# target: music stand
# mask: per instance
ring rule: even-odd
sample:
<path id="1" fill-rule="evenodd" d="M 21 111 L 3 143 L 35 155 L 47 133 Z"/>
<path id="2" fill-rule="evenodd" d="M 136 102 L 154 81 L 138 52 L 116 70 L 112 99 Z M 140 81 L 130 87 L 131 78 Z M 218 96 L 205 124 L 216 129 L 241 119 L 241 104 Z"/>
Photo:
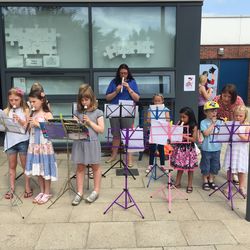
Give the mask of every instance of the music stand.
<path id="1" fill-rule="evenodd" d="M 148 112 L 149 115 L 150 113 L 150 118 L 146 117 L 151 120 L 149 143 L 151 143 L 156 144 L 156 148 L 159 145 L 166 145 L 168 142 L 167 138 L 168 134 L 167 128 L 166 113 L 170 111 L 169 109 L 164 106 L 164 104 L 159 104 L 161 105 L 150 105 Z M 155 154 L 154 164 L 148 173 L 147 172 L 146 177 L 151 173 L 147 186 L 148 188 L 152 179 L 157 180 L 164 176 L 168 176 L 167 175 L 163 169 L 157 164 L 157 158 Z M 161 175 L 157 177 L 157 169 L 161 170 Z"/>
<path id="2" fill-rule="evenodd" d="M 229 149 L 229 167 L 227 175 L 227 181 L 220 186 L 219 185 L 218 189 L 209 194 L 209 196 L 212 196 L 215 192 L 220 191 L 228 201 L 229 199 L 231 203 L 231 209 L 234 210 L 233 205 L 233 197 L 238 193 L 245 199 L 246 197 L 241 193 L 239 189 L 236 185 L 232 180 L 232 148 L 234 143 L 249 143 L 250 141 L 250 133 L 248 133 L 248 140 L 241 140 L 239 136 L 237 135 L 242 134 L 247 134 L 245 133 L 241 133 L 240 131 L 240 127 L 244 126 L 250 126 L 248 125 L 240 125 L 239 122 L 232 121 L 228 121 L 221 125 L 217 125 L 215 126 L 212 134 L 212 138 L 211 142 L 216 143 L 228 143 L 230 148 Z M 228 188 L 227 195 L 224 193 L 222 189 L 226 184 Z M 231 187 L 235 187 L 236 191 L 234 194 Z"/>
<path id="3" fill-rule="evenodd" d="M 177 193 L 180 196 L 187 200 L 188 200 L 187 195 L 178 189 L 177 189 L 173 183 L 172 176 L 172 172 L 174 169 L 171 165 L 171 154 L 169 154 L 169 166 L 167 169 L 167 176 L 168 176 L 167 180 L 167 184 L 164 184 L 153 193 L 150 197 L 153 198 L 154 195 L 160 192 L 163 194 L 163 198 L 168 202 L 168 209 L 169 213 L 171 213 L 172 203 L 173 198 L 172 193 L 172 189 L 174 189 Z M 189 126 L 175 125 L 171 125 L 171 123 L 167 123 L 167 139 L 171 141 L 171 143 L 178 144 L 190 143 L 189 141 L 185 142 L 181 141 L 183 140 L 183 130 L 185 126 L 187 129 L 187 134 L 189 134 L 188 129 L 189 131 Z M 167 190 L 167 195 L 165 192 L 166 188 Z"/>
<path id="4" fill-rule="evenodd" d="M 125 175 L 124 173 L 125 179 L 124 186 L 123 190 L 117 197 L 104 212 L 105 215 L 109 209 L 115 204 L 125 209 L 128 209 L 134 206 L 135 206 L 138 211 L 143 219 L 144 219 L 144 217 L 142 213 L 136 203 L 129 191 L 128 188 L 128 150 L 130 149 L 134 151 L 139 151 L 144 150 L 143 129 L 138 127 L 134 129 L 132 128 L 126 128 L 122 130 L 121 131 L 121 139 L 122 137 L 124 141 L 125 153 L 126 157 L 125 158 L 125 166 L 124 164 Z M 119 203 L 118 201 L 123 194 L 124 194 L 124 205 Z M 139 143 L 139 145 L 136 144 Z M 131 203 L 133 204 L 128 204 Z"/>
<path id="5" fill-rule="evenodd" d="M 67 179 L 65 183 L 61 189 L 59 196 L 52 202 L 48 208 L 49 208 L 55 204 L 67 191 L 71 191 L 77 194 L 71 182 L 70 172 L 69 155 L 69 140 L 85 139 L 88 138 L 88 129 L 81 123 L 79 123 L 75 120 L 55 119 L 51 119 L 47 122 L 40 122 L 40 126 L 45 137 L 49 139 L 58 139 L 65 140 L 66 138 L 67 150 Z"/>
<path id="6" fill-rule="evenodd" d="M 129 102 L 127 101 L 122 101 L 122 99 L 119 103 L 119 105 L 115 104 L 106 104 L 105 106 L 105 110 L 106 118 L 110 118 L 119 119 L 120 128 L 109 129 L 113 131 L 119 131 L 119 133 L 122 129 L 121 124 L 121 120 L 124 118 L 135 118 L 136 110 L 136 106 L 133 104 L 127 104 L 126 102 Z M 124 147 L 122 144 L 121 138 L 120 140 L 120 145 L 118 146 L 119 154 L 119 159 L 106 170 L 102 175 L 104 177 L 106 177 L 106 173 L 107 173 L 114 167 L 119 163 L 120 163 L 120 168 L 123 166 L 124 169 L 126 165 L 122 159 L 122 150 Z M 127 172 L 132 176 L 135 181 L 136 179 L 130 169 L 127 169 Z M 125 102 L 126 103 L 126 104 L 122 104 Z M 109 137 L 108 135 L 108 139 L 109 141 Z"/>
<path id="7" fill-rule="evenodd" d="M 12 118 L 8 117 L 0 108 L 0 131 L 3 132 L 7 133 L 8 132 L 19 134 L 25 134 L 25 129 L 18 124 L 19 123 L 14 122 Z M 11 190 L 10 181 L 10 175 L 9 168 L 8 166 L 8 171 L 9 189 L 10 189 L 9 192 L 11 193 L 10 198 L 11 209 L 14 205 L 17 205 L 18 210 L 20 215 L 21 215 L 22 219 L 24 219 L 24 216 L 23 216 L 19 207 L 18 201 L 22 203 L 23 203 L 20 197 L 16 194 L 15 190 Z M 6 133 L 6 139 L 7 149 L 8 147 L 8 136 Z M 13 194 L 13 198 L 12 196 Z"/>

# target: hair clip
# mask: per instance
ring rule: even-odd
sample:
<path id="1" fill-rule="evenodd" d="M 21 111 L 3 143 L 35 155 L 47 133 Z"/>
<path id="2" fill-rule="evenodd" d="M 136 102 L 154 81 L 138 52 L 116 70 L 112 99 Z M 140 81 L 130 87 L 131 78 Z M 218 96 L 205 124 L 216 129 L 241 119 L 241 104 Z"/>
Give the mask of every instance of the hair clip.
<path id="1" fill-rule="evenodd" d="M 43 92 L 42 91 L 40 95 L 42 96 L 40 97 L 45 97 L 45 93 Z"/>
<path id="2" fill-rule="evenodd" d="M 24 91 L 22 89 L 18 88 L 16 88 L 16 93 L 22 96 L 24 95 Z"/>

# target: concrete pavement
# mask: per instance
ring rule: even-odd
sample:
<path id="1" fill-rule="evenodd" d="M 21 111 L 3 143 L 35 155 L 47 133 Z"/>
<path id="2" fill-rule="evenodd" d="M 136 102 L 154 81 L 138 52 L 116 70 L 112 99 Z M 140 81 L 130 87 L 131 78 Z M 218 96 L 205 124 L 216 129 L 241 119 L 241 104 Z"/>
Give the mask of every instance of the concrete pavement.
<path id="1" fill-rule="evenodd" d="M 229 203 L 219 191 L 209 198 L 209 192 L 201 190 L 202 181 L 199 169 L 195 172 L 193 181 L 194 191 L 188 195 L 188 200 L 178 197 L 173 200 L 172 213 L 168 213 L 168 203 L 160 195 L 149 198 L 161 185 L 166 184 L 165 176 L 156 181 L 152 180 L 150 186 L 146 188 L 148 179 L 145 175 L 145 169 L 149 158 L 144 154 L 143 160 L 135 163 L 135 168 L 139 169 L 139 176 L 134 180 L 129 176 L 129 191 L 145 217 L 143 220 L 135 207 L 125 210 L 115 204 L 104 216 L 103 212 L 122 191 L 124 186 L 124 177 L 116 177 L 114 169 L 107 173 L 106 178 L 102 178 L 102 187 L 99 199 L 94 203 L 89 205 L 82 201 L 80 205 L 75 207 L 71 206 L 71 201 L 74 195 L 71 191 L 66 192 L 50 209 L 47 208 L 50 203 L 43 205 L 34 205 L 31 198 L 23 199 L 24 190 L 23 177 L 16 181 L 16 191 L 23 203 L 18 206 L 10 206 L 10 202 L 3 197 L 8 188 L 8 163 L 4 153 L 0 153 L 0 249 L 23 249 L 27 250 L 34 249 L 129 249 L 200 250 L 229 250 L 234 249 L 241 250 L 250 249 L 250 223 L 245 220 L 246 201 L 237 194 L 234 200 L 235 209 L 232 211 Z M 67 155 L 60 153 L 57 157 L 59 172 L 59 181 L 52 183 L 53 200 L 57 197 L 67 178 Z M 216 179 L 216 183 L 220 184 L 224 182 L 226 175 L 222 170 Z M 34 192 L 34 197 L 39 191 L 36 178 L 32 177 L 32 185 Z M 185 192 L 188 177 L 184 173 L 181 191 Z M 110 166 L 104 163 L 106 158 L 103 158 L 103 172 Z M 71 176 L 74 172 L 74 166 L 70 163 Z M 85 197 L 91 191 L 86 190 Z M 90 190 L 93 184 L 92 179 L 90 183 Z M 22 172 L 19 166 L 17 173 Z M 71 182 L 75 185 L 75 179 Z M 177 193 L 173 189 L 172 194 Z M 22 220 L 21 214 L 25 217 Z"/>

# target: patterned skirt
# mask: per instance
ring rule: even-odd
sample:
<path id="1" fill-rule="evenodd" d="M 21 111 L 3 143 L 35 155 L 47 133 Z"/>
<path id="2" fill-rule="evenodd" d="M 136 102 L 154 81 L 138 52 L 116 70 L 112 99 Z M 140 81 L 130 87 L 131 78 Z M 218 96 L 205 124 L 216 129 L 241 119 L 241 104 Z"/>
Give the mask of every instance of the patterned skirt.
<path id="1" fill-rule="evenodd" d="M 173 145 L 173 152 L 171 156 L 171 166 L 178 170 L 190 171 L 194 171 L 197 167 L 198 169 L 198 161 L 197 154 L 195 149 L 195 145 L 192 143 L 190 144 L 177 144 Z"/>

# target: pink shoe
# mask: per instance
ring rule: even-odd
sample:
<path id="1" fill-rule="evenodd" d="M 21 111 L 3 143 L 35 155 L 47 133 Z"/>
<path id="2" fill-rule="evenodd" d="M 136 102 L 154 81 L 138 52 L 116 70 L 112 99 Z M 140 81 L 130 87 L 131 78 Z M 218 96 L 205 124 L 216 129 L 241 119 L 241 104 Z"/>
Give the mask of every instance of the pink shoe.
<path id="1" fill-rule="evenodd" d="M 37 204 L 39 200 L 43 197 L 44 193 L 40 193 L 33 199 L 32 203 L 36 204 L 36 202 Z"/>
<path id="2" fill-rule="evenodd" d="M 52 196 L 53 195 L 47 194 L 43 194 L 42 198 L 36 203 L 40 205 L 47 203 L 48 201 Z"/>

